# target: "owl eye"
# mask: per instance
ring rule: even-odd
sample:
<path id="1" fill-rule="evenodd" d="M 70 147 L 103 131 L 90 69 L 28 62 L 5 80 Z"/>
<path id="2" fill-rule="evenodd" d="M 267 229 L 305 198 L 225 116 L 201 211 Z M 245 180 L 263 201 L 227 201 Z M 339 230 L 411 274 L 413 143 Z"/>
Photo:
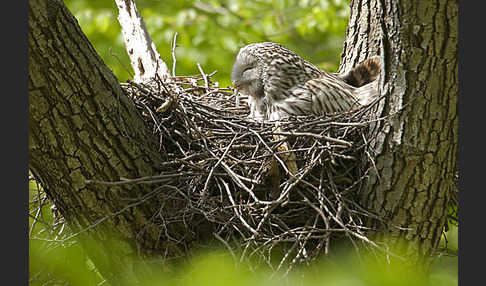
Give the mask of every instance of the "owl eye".
<path id="1" fill-rule="evenodd" d="M 249 66 L 245 67 L 243 71 L 242 70 L 242 75 L 246 73 L 254 68 L 253 66 Z"/>

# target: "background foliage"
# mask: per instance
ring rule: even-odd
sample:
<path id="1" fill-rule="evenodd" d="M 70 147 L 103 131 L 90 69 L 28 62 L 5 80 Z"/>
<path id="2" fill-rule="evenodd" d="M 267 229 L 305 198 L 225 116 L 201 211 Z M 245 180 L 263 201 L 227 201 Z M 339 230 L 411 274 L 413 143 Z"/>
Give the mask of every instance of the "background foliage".
<path id="1" fill-rule="evenodd" d="M 137 6 L 164 61 L 172 70 L 171 44 L 174 34 L 178 32 L 176 54 L 177 58 L 176 75 L 199 74 L 196 63 L 200 63 L 206 72 L 219 71 L 213 78 L 223 86 L 230 85 L 229 76 L 233 60 L 239 48 L 251 42 L 270 41 L 279 42 L 325 70 L 335 72 L 338 68 L 349 15 L 349 0 L 257 0 L 253 1 L 237 0 L 203 1 L 185 0 L 179 1 L 137 0 Z M 287 285 L 381 285 L 457 285 L 457 256 L 442 252 L 434 260 L 431 275 L 424 276 L 417 267 L 407 268 L 400 264 L 387 270 L 367 256 L 360 258 L 346 252 L 337 252 L 336 256 L 319 262 L 307 269 L 297 269 L 285 278 L 267 279 L 270 275 L 266 268 L 253 272 L 244 267 L 235 267 L 232 258 L 226 253 L 215 251 L 209 253 L 197 255 L 191 262 L 170 274 L 161 273 L 159 277 L 152 277 L 154 285 Z M 61 240 L 70 233 L 61 218 L 56 219 L 51 210 L 51 205 L 40 187 L 32 179 L 29 185 L 30 277 L 31 285 L 106 285 L 103 278 L 75 240 Z M 117 9 L 113 0 L 65 0 L 66 4 L 97 51 L 122 83 L 131 77 L 127 70 L 131 70 L 117 19 Z M 448 241 L 442 239 L 441 247 L 457 252 L 457 228 L 453 226 L 447 234 Z"/>
<path id="2" fill-rule="evenodd" d="M 263 0 L 255 1 L 235 0 L 203 1 L 185 0 L 179 1 L 137 0 L 137 6 L 145 21 L 148 29 L 163 59 L 172 71 L 171 42 L 175 33 L 178 32 L 176 54 L 177 58 L 176 75 L 199 74 L 196 64 L 199 62 L 207 74 L 217 69 L 218 73 L 212 78 L 224 86 L 230 85 L 229 76 L 232 63 L 240 47 L 253 42 L 272 41 L 281 43 L 315 64 L 328 71 L 337 71 L 349 14 L 348 1 L 342 0 Z M 122 82 L 131 77 L 123 67 L 129 67 L 129 60 L 125 50 L 119 24 L 117 20 L 118 11 L 113 1 L 83 0 L 66 0 L 65 3 L 78 20 L 80 25 L 98 52 Z"/>

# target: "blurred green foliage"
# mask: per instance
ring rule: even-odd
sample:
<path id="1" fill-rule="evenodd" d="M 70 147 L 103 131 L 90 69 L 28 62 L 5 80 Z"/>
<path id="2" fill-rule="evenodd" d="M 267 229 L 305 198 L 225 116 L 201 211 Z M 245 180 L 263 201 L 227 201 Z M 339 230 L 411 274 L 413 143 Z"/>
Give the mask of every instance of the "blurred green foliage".
<path id="1" fill-rule="evenodd" d="M 276 41 L 295 51 L 308 60 L 329 71 L 337 71 L 349 14 L 349 0 L 265 0 L 251 1 L 237 0 L 203 1 L 185 0 L 179 1 L 137 0 L 137 6 L 162 57 L 172 71 L 171 44 L 174 34 L 178 32 L 176 54 L 177 58 L 176 75 L 199 74 L 196 64 L 200 62 L 206 73 L 219 70 L 213 79 L 223 86 L 230 85 L 229 76 L 233 60 L 239 48 L 249 43 L 264 41 Z M 347 252 L 339 253 L 333 258 L 324 259 L 306 268 L 295 269 L 286 276 L 273 276 L 266 266 L 251 271 L 244 263 L 237 267 L 229 253 L 217 250 L 197 255 L 186 265 L 169 274 L 162 272 L 156 277 L 148 277 L 148 285 L 337 285 L 342 286 L 387 285 L 457 285 L 457 256 L 442 252 L 433 259 L 432 272 L 425 276 L 419 266 L 411 267 L 399 263 L 386 267 L 371 257 L 358 257 L 353 253 Z M 29 228 L 30 246 L 29 269 L 31 285 L 106 285 L 103 278 L 75 240 L 65 241 L 56 240 L 69 232 L 63 223 L 57 222 L 50 208 L 51 204 L 40 187 L 33 181 L 29 183 Z M 117 9 L 113 0 L 64 0 L 67 6 L 77 19 L 83 31 L 105 62 L 114 72 L 120 81 L 125 81 L 131 77 L 127 69 L 131 70 L 117 19 Z M 447 246 L 445 238 L 441 242 L 441 247 L 458 252 L 457 227 L 452 226 L 447 235 Z"/>
<path id="2" fill-rule="evenodd" d="M 230 85 L 229 77 L 232 63 L 239 48 L 252 42 L 271 41 L 278 42 L 291 49 L 313 63 L 328 71 L 337 71 L 340 59 L 349 13 L 349 0 L 260 0 L 256 1 L 234 0 L 199 1 L 189 0 L 173 1 L 151 0 L 137 0 L 136 4 L 156 45 L 159 53 L 172 71 L 171 41 L 177 31 L 176 64 L 176 75 L 198 74 L 197 63 L 201 64 L 206 73 L 218 70 L 213 80 L 218 81 L 221 87 Z M 118 11 L 113 1 L 103 0 L 65 0 L 66 5 L 77 19 L 83 31 L 106 63 L 114 72 L 120 81 L 125 81 L 131 77 L 124 66 L 131 70 L 117 19 Z"/>
<path id="3" fill-rule="evenodd" d="M 184 264 L 164 264 L 164 268 L 154 263 L 155 275 L 146 278 L 143 285 L 198 285 L 202 286 L 233 285 L 262 285 L 269 286 L 300 285 L 373 286 L 379 285 L 396 286 L 408 285 L 421 286 L 451 286 L 458 285 L 458 262 L 456 253 L 458 249 L 458 227 L 452 226 L 441 241 L 439 254 L 432 258 L 431 273 L 424 273 L 421 265 L 411 265 L 395 260 L 393 264 L 378 260 L 372 255 L 357 255 L 354 249 L 333 248 L 330 255 L 322 258 L 309 266 L 294 268 L 287 276 L 276 274 L 265 264 L 253 262 L 250 268 L 246 262 L 236 264 L 231 254 L 222 247 L 213 247 L 202 253 L 197 253 Z M 29 275 L 30 285 L 108 285 L 76 239 L 62 240 L 72 233 L 61 219 L 55 217 L 51 210 L 51 204 L 42 188 L 32 179 L 29 184 L 29 227 L 30 231 L 29 250 Z M 96 243 L 92 241 L 84 244 Z"/>
<path id="4" fill-rule="evenodd" d="M 357 255 L 353 249 L 337 251 L 333 257 L 317 261 L 309 266 L 298 266 L 286 274 L 285 270 L 277 273 L 270 270 L 269 266 L 253 264 L 251 268 L 245 262 L 237 264 L 226 250 L 214 250 L 197 254 L 187 262 L 170 271 L 162 271 L 160 266 L 153 265 L 154 275 L 142 277 L 141 285 L 222 286 L 230 285 L 235 286 L 251 285 L 274 286 L 291 286 L 298 285 L 302 286 L 319 285 L 354 286 L 376 286 L 380 285 L 393 286 L 453 286 L 458 285 L 457 276 L 450 268 L 442 268 L 434 270 L 430 274 L 425 272 L 422 265 L 395 260 L 390 265 L 384 260 L 377 259 L 371 254 Z M 60 245 L 46 249 L 44 243 L 37 241 L 32 241 L 30 255 L 30 271 L 37 274 L 36 279 L 31 280 L 31 285 L 101 285 L 108 284 L 98 273 L 77 243 L 64 247 Z M 124 277 L 125 273 L 118 273 L 122 280 L 132 281 L 130 277 Z"/>

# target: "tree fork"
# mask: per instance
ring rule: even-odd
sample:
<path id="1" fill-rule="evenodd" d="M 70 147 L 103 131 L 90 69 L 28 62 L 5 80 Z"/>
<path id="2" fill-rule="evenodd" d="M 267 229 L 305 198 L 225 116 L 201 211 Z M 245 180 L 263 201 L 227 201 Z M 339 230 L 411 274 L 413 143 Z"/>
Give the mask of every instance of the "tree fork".
<path id="1" fill-rule="evenodd" d="M 156 175 L 163 160 L 157 151 L 159 146 L 132 104 L 123 93 L 116 78 L 96 53 L 63 3 L 56 0 L 30 0 L 29 5 L 29 134 L 30 167 L 75 233 L 92 235 L 96 238 L 98 250 L 84 247 L 101 273 L 114 285 L 137 284 L 115 276 L 116 273 L 136 272 L 133 279 L 143 274 L 130 258 L 160 253 L 168 242 L 159 241 L 158 236 L 162 230 L 150 220 L 160 202 L 148 203 L 140 200 L 154 194 L 154 186 L 139 184 L 112 185 L 87 183 L 87 181 L 116 181 Z M 381 127 L 375 141 L 377 174 L 371 176 L 361 197 L 364 206 L 382 215 L 386 220 L 386 226 L 374 225 L 379 232 L 409 241 L 407 252 L 412 255 L 431 255 L 435 251 L 445 220 L 456 169 L 457 137 L 457 2 L 441 0 L 436 2 L 411 3 L 404 1 L 385 0 L 379 1 L 351 1 L 351 14 L 343 55 L 341 68 L 346 70 L 364 59 L 376 54 L 382 55 L 385 71 L 380 78 L 382 93 L 387 95 L 380 116 L 403 110 Z M 121 238 L 112 254 L 102 252 L 113 247 L 113 241 L 109 239 L 109 227 L 115 227 Z M 131 205 L 120 198 L 138 199 L 141 204 Z M 152 72 L 161 72 L 160 64 Z M 110 271 L 109 266 L 115 266 L 116 271 Z"/>

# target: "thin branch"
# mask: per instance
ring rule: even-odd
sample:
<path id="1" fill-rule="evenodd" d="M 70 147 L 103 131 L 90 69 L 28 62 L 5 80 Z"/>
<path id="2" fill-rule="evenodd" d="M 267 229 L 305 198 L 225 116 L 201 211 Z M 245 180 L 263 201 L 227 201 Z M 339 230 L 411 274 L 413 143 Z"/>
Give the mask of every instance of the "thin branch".
<path id="1" fill-rule="evenodd" d="M 171 52 L 173 61 L 172 72 L 172 76 L 175 77 L 176 75 L 176 61 L 177 63 L 175 52 L 176 45 L 176 41 L 178 33 L 176 31 L 173 38 L 173 39 L 171 43 Z"/>

